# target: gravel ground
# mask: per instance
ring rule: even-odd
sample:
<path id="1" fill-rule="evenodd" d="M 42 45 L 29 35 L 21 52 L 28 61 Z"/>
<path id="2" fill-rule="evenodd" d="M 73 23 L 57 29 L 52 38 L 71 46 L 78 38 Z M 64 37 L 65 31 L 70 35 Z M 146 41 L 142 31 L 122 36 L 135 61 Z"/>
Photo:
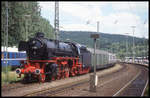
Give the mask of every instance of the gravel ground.
<path id="1" fill-rule="evenodd" d="M 148 70 L 147 69 L 142 67 L 143 66 L 137 66 L 141 69 L 141 73 L 138 75 L 137 76 L 137 77 L 125 90 L 121 92 L 118 96 L 141 96 L 143 92 L 145 85 L 147 81 L 148 79 L 149 81 Z"/>

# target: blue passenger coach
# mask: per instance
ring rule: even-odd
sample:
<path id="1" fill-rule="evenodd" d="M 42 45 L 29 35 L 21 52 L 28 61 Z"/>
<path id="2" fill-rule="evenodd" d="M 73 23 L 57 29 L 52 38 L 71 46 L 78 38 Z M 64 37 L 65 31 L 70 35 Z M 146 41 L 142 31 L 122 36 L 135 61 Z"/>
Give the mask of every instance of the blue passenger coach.
<path id="1" fill-rule="evenodd" d="M 20 61 L 22 60 L 26 60 L 26 52 L 18 52 L 18 48 L 14 47 L 8 47 L 7 50 L 8 51 L 7 54 L 5 50 L 4 52 L 4 48 L 2 45 L 1 50 L 1 64 L 2 66 L 6 66 L 6 60 L 8 62 L 7 65 L 12 66 L 19 66 L 20 65 Z M 7 60 L 6 57 L 6 53 L 7 55 Z"/>

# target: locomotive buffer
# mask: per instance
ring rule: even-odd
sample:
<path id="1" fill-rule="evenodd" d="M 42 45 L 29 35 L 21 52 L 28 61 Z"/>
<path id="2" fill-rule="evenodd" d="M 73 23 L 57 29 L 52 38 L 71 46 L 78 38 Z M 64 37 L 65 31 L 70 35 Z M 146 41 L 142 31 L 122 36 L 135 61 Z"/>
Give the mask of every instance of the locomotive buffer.
<path id="1" fill-rule="evenodd" d="M 90 75 L 90 91 L 92 92 L 96 92 L 96 88 L 98 80 L 98 78 L 96 74 L 96 53 L 95 55 L 96 47 L 96 39 L 99 38 L 99 34 L 91 34 L 91 38 L 95 39 L 94 40 L 94 63 L 93 61 L 94 65 L 93 63 L 94 67 L 94 74 L 92 75 Z"/>

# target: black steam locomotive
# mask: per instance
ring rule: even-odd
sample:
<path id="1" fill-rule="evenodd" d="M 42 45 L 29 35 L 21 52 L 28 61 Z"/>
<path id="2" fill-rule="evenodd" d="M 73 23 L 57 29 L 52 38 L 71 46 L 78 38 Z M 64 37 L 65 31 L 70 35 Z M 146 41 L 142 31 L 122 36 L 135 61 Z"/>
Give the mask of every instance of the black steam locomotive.
<path id="1" fill-rule="evenodd" d="M 57 40 L 55 40 L 44 38 L 44 33 L 38 32 L 35 37 L 30 39 L 29 41 L 25 42 L 26 41 L 21 41 L 19 44 L 19 51 L 26 51 L 28 56 L 30 60 L 45 60 L 50 58 L 51 57 L 57 57 L 61 56 L 66 57 L 64 56 L 71 57 L 79 57 L 80 53 L 80 46 L 77 44 L 69 42 L 64 42 Z"/>

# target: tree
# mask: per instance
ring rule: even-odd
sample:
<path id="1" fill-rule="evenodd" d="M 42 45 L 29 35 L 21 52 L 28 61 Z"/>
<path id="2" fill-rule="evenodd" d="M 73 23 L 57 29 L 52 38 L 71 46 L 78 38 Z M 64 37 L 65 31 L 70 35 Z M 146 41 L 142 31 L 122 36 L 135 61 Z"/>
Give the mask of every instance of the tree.
<path id="1" fill-rule="evenodd" d="M 28 37 L 33 37 L 36 32 L 44 32 L 47 37 L 49 38 L 53 38 L 53 31 L 54 31 L 52 26 L 51 25 L 48 20 L 47 20 L 41 16 L 41 9 L 38 3 L 36 2 L 8 2 L 8 9 L 9 9 L 8 13 L 9 17 L 8 29 L 8 46 L 18 46 L 18 42 L 21 40 L 26 40 L 26 35 L 27 33 Z M 1 25 L 2 23 L 1 27 L 2 31 L 1 30 L 2 39 L 1 44 L 4 45 L 4 40 L 5 40 L 4 36 L 6 35 L 5 27 L 6 29 L 6 9 L 5 2 L 2 2 L 1 7 L 2 5 L 2 10 Z"/>

